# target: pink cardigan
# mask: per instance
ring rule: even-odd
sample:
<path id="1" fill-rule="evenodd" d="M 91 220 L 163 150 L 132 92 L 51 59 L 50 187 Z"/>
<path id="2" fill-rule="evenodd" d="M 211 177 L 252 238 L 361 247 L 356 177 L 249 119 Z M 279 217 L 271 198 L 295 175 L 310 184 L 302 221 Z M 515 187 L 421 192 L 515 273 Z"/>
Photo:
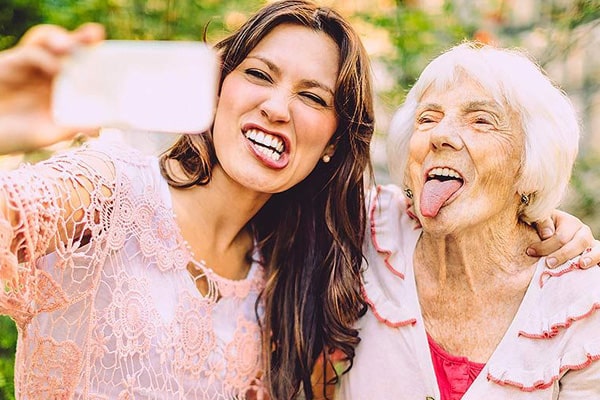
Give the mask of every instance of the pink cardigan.
<path id="1" fill-rule="evenodd" d="M 0 175 L 0 187 L 9 207 L 19 212 L 19 220 L 9 221 L 0 214 L 0 276 L 8 280 L 18 271 L 18 285 L 9 281 L 10 290 L 0 292 L 0 312 L 11 316 L 17 323 L 19 334 L 15 371 L 16 393 L 18 399 L 232 399 L 255 395 L 260 361 L 259 329 L 254 304 L 263 285 L 263 268 L 255 261 L 246 280 L 232 281 L 218 276 L 209 268 L 191 257 L 174 219 L 167 182 L 160 176 L 157 159 L 114 145 L 97 144 L 91 148 L 81 148 L 39 164 Z M 207 296 L 200 295 L 187 268 L 191 261 L 210 284 Z M 85 188 L 83 196 L 72 188 Z M 17 253 L 22 263 L 17 265 Z"/>
<path id="2" fill-rule="evenodd" d="M 561 399 L 600 399 L 600 330 L 600 267 L 582 271 L 572 263 L 568 263 L 555 270 L 546 270 L 544 261 L 540 259 L 537 269 L 514 320 L 492 356 L 463 398 L 467 400 L 496 399 Z M 415 246 L 421 231 L 407 215 L 403 195 L 396 186 L 379 187 L 371 205 L 371 241 L 366 244 L 367 265 L 365 265 L 363 294 L 369 305 L 368 313 L 357 323 L 361 340 L 357 348 L 353 366 L 349 373 L 343 376 L 339 393 L 339 399 L 376 400 L 395 400 L 440 399 L 426 335 L 418 301 L 412 263 Z"/>

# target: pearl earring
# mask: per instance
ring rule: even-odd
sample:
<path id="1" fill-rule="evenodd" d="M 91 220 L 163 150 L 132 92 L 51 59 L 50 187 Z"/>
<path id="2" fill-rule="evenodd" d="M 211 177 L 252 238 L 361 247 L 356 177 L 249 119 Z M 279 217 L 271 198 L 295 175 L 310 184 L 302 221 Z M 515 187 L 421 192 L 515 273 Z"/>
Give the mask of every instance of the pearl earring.
<path id="1" fill-rule="evenodd" d="M 329 163 L 331 161 L 331 157 L 328 155 L 326 154 L 322 156 L 322 161 L 325 163 Z"/>

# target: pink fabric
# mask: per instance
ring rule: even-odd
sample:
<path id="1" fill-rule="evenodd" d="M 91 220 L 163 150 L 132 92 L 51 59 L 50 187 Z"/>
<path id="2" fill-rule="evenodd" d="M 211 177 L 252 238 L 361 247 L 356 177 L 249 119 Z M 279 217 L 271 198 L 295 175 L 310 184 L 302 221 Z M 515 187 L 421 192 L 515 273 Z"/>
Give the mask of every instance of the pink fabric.
<path id="1" fill-rule="evenodd" d="M 0 211 L 0 274 L 8 290 L 0 292 L 0 311 L 16 320 L 19 334 L 15 371 L 15 390 L 18 399 L 240 399 L 260 397 L 260 338 L 255 303 L 264 283 L 263 268 L 255 261 L 246 279 L 238 281 L 225 280 L 203 264 L 192 259 L 173 216 L 167 184 L 160 175 L 156 158 L 144 156 L 134 150 L 96 145 L 64 154 L 34 166 L 29 165 L 0 175 L 0 198 L 8 199 Z M 186 266 L 192 262 L 209 283 L 209 292 L 204 295 L 199 292 Z"/>
<path id="2" fill-rule="evenodd" d="M 427 335 L 433 366 L 440 391 L 441 400 L 460 400 L 480 373 L 485 365 L 481 363 L 471 362 L 465 357 L 455 356 L 448 353 L 436 343 L 430 335 Z"/>

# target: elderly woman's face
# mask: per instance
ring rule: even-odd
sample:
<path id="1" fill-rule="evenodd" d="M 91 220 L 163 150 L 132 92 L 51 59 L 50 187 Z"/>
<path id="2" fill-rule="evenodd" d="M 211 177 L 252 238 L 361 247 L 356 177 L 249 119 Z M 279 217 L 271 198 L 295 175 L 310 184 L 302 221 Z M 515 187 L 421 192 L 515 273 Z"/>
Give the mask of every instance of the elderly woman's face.
<path id="1" fill-rule="evenodd" d="M 519 123 L 517 115 L 502 104 L 498 104 L 493 97 L 471 78 L 462 74 L 456 84 L 443 90 L 429 88 L 422 97 L 415 116 L 415 129 L 410 141 L 407 171 L 408 183 L 414 194 L 415 208 L 424 227 L 445 231 L 473 225 L 495 218 L 516 217 L 518 206 L 516 187 L 524 145 L 524 135 Z"/>

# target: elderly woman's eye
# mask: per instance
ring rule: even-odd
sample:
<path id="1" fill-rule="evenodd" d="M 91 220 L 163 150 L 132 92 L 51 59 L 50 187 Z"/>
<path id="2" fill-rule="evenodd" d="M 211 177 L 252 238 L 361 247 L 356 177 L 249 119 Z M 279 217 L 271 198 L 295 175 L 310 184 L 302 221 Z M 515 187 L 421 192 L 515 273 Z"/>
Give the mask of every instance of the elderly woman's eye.
<path id="1" fill-rule="evenodd" d="M 480 124 L 491 125 L 492 123 L 493 122 L 488 119 L 479 117 L 481 118 L 475 118 L 475 123 Z"/>
<path id="2" fill-rule="evenodd" d="M 487 113 L 480 112 L 473 115 L 473 123 L 477 124 L 478 125 L 493 125 L 495 124 L 495 120 L 493 116 Z"/>
<path id="3" fill-rule="evenodd" d="M 417 123 L 420 124 L 425 124 L 435 122 L 434 120 L 431 116 L 427 115 L 422 115 L 417 118 Z"/>

